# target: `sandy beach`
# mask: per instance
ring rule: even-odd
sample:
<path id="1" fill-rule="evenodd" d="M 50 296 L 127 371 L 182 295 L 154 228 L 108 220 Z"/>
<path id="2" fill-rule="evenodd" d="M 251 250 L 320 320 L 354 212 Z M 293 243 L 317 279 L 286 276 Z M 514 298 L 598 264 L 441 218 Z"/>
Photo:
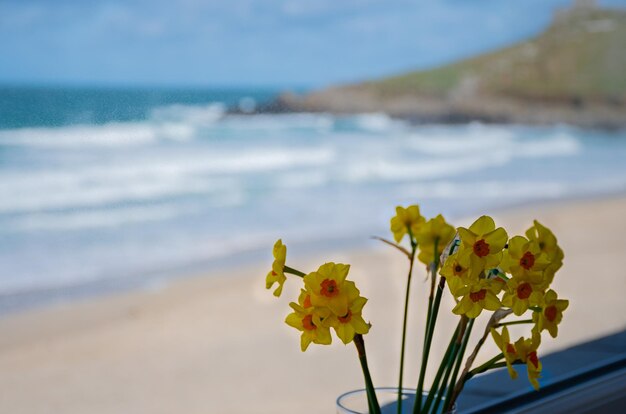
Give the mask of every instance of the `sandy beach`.
<path id="1" fill-rule="evenodd" d="M 296 299 L 301 280 L 289 279 L 282 297 L 277 299 L 264 288 L 264 278 L 271 262 L 272 240 L 268 242 L 268 260 L 255 266 L 180 279 L 160 289 L 127 293 L 25 312 L 0 319 L 0 413 L 63 413 L 332 413 L 337 395 L 363 385 L 354 345 L 343 346 L 336 338 L 332 347 L 313 346 L 304 354 L 299 349 L 299 333 L 282 322 L 289 312 L 288 301 Z M 592 200 L 566 201 L 494 212 L 495 222 L 509 231 L 509 235 L 522 234 L 535 217 L 553 230 L 565 252 L 565 263 L 553 285 L 561 297 L 571 300 L 556 341 L 545 334 L 541 352 L 546 353 L 626 328 L 625 278 L 622 261 L 626 236 L 626 196 Z M 400 329 L 407 261 L 393 249 L 373 241 L 370 248 L 358 251 L 337 251 L 303 259 L 302 253 L 288 250 L 288 265 L 310 272 L 326 261 L 351 263 L 350 277 L 369 300 L 363 315 L 374 325 L 365 339 L 375 384 L 393 386 L 397 381 Z M 423 326 L 427 284 L 424 269 L 417 267 L 414 279 L 405 384 L 414 387 Z M 450 312 L 454 301 L 446 294 L 434 347 L 438 357 L 455 321 Z M 487 360 L 497 352 L 490 341 L 479 354 L 479 360 Z M 473 334 L 480 335 L 488 317 L 478 318 Z M 453 224 L 468 225 L 471 219 Z M 513 330 L 514 339 L 523 331 Z M 518 381 L 526 381 L 524 374 Z"/>

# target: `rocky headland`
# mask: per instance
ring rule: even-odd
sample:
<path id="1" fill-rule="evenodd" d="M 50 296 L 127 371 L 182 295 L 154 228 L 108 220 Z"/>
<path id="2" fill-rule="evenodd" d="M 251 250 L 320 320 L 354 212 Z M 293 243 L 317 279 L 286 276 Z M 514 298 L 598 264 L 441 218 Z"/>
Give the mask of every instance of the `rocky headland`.
<path id="1" fill-rule="evenodd" d="M 616 129 L 626 127 L 626 11 L 596 8 L 592 1 L 578 1 L 573 7 L 559 11 L 546 31 L 536 37 L 510 47 L 433 69 L 410 72 L 383 79 L 333 87 L 304 94 L 283 93 L 276 100 L 258 108 L 259 112 L 328 112 L 338 114 L 381 112 L 418 123 L 462 123 L 474 121 L 494 123 L 547 124 L 565 123 L 583 127 Z"/>

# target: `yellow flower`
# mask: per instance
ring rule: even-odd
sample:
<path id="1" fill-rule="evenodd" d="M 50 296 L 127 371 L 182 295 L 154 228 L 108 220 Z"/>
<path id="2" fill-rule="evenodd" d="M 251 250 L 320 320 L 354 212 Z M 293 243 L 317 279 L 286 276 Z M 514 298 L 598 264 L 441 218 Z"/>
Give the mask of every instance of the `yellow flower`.
<path id="1" fill-rule="evenodd" d="M 407 232 L 410 230 L 414 237 L 418 233 L 422 225 L 425 221 L 424 217 L 421 216 L 419 208 L 417 205 L 413 205 L 406 208 L 406 209 L 400 206 L 396 207 L 396 215 L 391 219 L 390 228 L 394 236 L 395 241 L 399 243 Z"/>
<path id="2" fill-rule="evenodd" d="M 507 283 L 507 288 L 502 299 L 502 305 L 503 305 L 512 309 L 515 315 L 520 316 L 531 306 L 539 306 L 542 300 L 544 292 L 542 288 L 541 284 L 535 283 L 517 278 L 511 278 Z"/>
<path id="3" fill-rule="evenodd" d="M 356 297 L 350 297 L 349 302 L 348 310 L 346 314 L 342 316 L 331 315 L 328 320 L 328 324 L 334 328 L 337 335 L 345 345 L 351 342 L 356 334 L 365 334 L 369 332 L 370 326 L 364 320 L 361 313 L 367 299 L 358 295 L 358 290 L 355 289 Z M 354 296 L 354 293 L 353 293 L 349 296 Z"/>
<path id="4" fill-rule="evenodd" d="M 469 318 L 475 318 L 480 315 L 483 309 L 495 311 L 501 307 L 501 303 L 494 292 L 496 282 L 486 279 L 469 279 L 465 286 L 458 288 L 457 293 L 463 297 L 452 310 L 453 313 L 459 315 L 465 315 Z"/>
<path id="5" fill-rule="evenodd" d="M 319 309 L 312 307 L 307 308 L 292 302 L 290 305 L 294 312 L 288 315 L 285 321 L 288 325 L 293 327 L 302 332 L 301 337 L 301 349 L 304 353 L 311 342 L 326 345 L 331 344 L 332 340 L 329 327 L 323 322 L 331 313 L 326 309 Z"/>
<path id="6" fill-rule="evenodd" d="M 463 246 L 471 250 L 470 256 L 472 273 L 478 275 L 487 268 L 497 267 L 501 260 L 502 256 L 502 251 L 507 241 L 507 233 L 502 227 L 496 228 L 493 219 L 488 216 L 481 216 L 468 229 L 461 227 L 457 229 Z"/>
<path id="7" fill-rule="evenodd" d="M 557 299 L 557 293 L 553 290 L 549 290 L 545 295 L 541 304 L 542 312 L 533 312 L 533 321 L 536 323 L 537 331 L 540 332 L 546 329 L 554 339 L 558 334 L 558 325 L 562 319 L 562 312 L 569 306 L 569 300 Z"/>
<path id="8" fill-rule="evenodd" d="M 508 327 L 504 326 L 502 332 L 501 336 L 494 328 L 491 328 L 491 333 L 495 343 L 504 355 L 507 368 L 509 374 L 512 379 L 517 379 L 517 372 L 513 368 L 512 364 L 519 358 L 516 349 L 510 341 L 509 333 L 507 328 Z"/>
<path id="9" fill-rule="evenodd" d="M 535 390 L 539 389 L 538 379 L 541 373 L 542 365 L 537 356 L 537 350 L 540 344 L 540 335 L 534 331 L 531 339 L 527 339 L 521 338 L 515 342 L 515 349 L 519 359 L 527 365 L 528 378 Z"/>
<path id="10" fill-rule="evenodd" d="M 413 233 L 420 248 L 420 252 L 417 259 L 428 266 L 435 261 L 435 256 L 440 256 L 444 249 L 454 237 L 456 233 L 455 228 L 447 223 L 441 214 L 436 217 L 429 220 L 421 226 L 417 233 Z M 435 245 L 437 250 L 435 253 Z"/>
<path id="11" fill-rule="evenodd" d="M 284 283 L 286 281 L 286 277 L 284 274 L 284 269 L 286 258 L 286 246 L 282 244 L 282 240 L 280 238 L 275 244 L 273 248 L 273 253 L 274 261 L 272 265 L 272 270 L 266 275 L 266 288 L 269 289 L 277 282 L 278 286 L 273 293 L 277 298 L 281 295 Z"/>
<path id="12" fill-rule="evenodd" d="M 536 242 L 541 252 L 546 254 L 550 262 L 553 262 L 563 258 L 563 253 L 557 243 L 557 240 L 551 230 L 544 226 L 536 220 L 534 220 L 534 225 L 526 231 L 526 235 L 529 240 Z"/>
<path id="13" fill-rule="evenodd" d="M 515 277 L 536 283 L 542 282 L 543 278 L 543 271 L 550 263 L 548 258 L 540 249 L 538 245 L 535 241 L 530 241 L 521 236 L 516 236 L 511 238 L 508 244 L 508 248 L 504 254 L 501 266 L 504 271 L 510 273 Z"/>
<path id="14" fill-rule="evenodd" d="M 448 257 L 441 270 L 440 274 L 446 278 L 446 282 L 449 288 L 451 293 L 454 297 L 458 297 L 462 295 L 461 290 L 468 283 L 471 276 L 469 269 L 470 265 L 470 261 L 469 257 L 470 251 L 466 249 L 461 249 L 454 254 Z"/>
<path id="15" fill-rule="evenodd" d="M 322 265 L 317 271 L 310 273 L 304 277 L 304 282 L 306 289 L 311 295 L 311 302 L 314 307 L 327 307 L 337 316 L 343 316 L 347 314 L 348 310 L 349 299 L 355 290 L 358 297 L 358 291 L 353 282 L 349 282 L 345 280 L 351 266 L 343 264 L 337 264 L 330 262 Z"/>
<path id="16" fill-rule="evenodd" d="M 526 235 L 529 240 L 536 242 L 542 252 L 545 253 L 550 263 L 549 264 L 544 271 L 544 283 L 546 288 L 550 285 L 554 277 L 555 273 L 559 270 L 563 263 L 564 254 L 563 251 L 557 243 L 557 240 L 551 230 L 541 224 L 536 219 L 533 226 L 526 231 Z"/>

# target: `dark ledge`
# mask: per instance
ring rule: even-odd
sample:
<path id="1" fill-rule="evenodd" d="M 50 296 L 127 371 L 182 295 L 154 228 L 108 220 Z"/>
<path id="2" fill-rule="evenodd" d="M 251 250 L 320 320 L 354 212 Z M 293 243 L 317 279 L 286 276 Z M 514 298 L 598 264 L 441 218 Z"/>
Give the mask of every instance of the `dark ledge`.
<path id="1" fill-rule="evenodd" d="M 519 374 L 518 380 L 511 380 L 506 369 L 503 369 L 477 377 L 468 382 L 457 403 L 458 413 L 574 413 L 619 413 L 626 412 L 626 330 L 575 346 L 562 351 L 543 356 L 542 360 L 543 368 L 540 391 L 534 391 L 527 380 L 524 366 L 516 367 Z"/>

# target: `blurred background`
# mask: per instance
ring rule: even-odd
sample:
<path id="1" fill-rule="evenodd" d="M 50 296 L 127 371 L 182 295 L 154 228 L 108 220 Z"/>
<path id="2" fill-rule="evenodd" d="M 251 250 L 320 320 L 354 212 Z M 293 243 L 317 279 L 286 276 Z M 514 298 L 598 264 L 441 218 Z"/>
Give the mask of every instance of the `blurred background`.
<path id="1" fill-rule="evenodd" d="M 406 2 L 258 1 L 200 2 L 28 1 L 0 2 L 0 269 L 0 312 L 41 302 L 139 285 L 229 262 L 260 258 L 270 240 L 280 237 L 313 248 L 324 243 L 358 243 L 385 230 L 394 205 L 420 201 L 426 213 L 467 214 L 489 205 L 504 206 L 523 202 L 621 192 L 626 186 L 624 121 L 626 92 L 626 20 L 623 1 L 446 1 Z"/>
<path id="2" fill-rule="evenodd" d="M 453 219 L 514 206 L 622 195 L 626 185 L 626 0 L 528 0 L 509 2 L 496 0 L 354 1 L 305 0 L 149 1 L 0 0 L 0 317 L 6 321 L 22 312 L 141 288 L 158 289 L 176 278 L 199 273 L 223 274 L 225 269 L 261 263 L 262 278 L 272 243 L 281 237 L 304 256 L 332 249 L 359 249 L 371 244 L 370 235 L 385 235 L 395 206 L 419 202 L 426 217 L 440 212 Z"/>

